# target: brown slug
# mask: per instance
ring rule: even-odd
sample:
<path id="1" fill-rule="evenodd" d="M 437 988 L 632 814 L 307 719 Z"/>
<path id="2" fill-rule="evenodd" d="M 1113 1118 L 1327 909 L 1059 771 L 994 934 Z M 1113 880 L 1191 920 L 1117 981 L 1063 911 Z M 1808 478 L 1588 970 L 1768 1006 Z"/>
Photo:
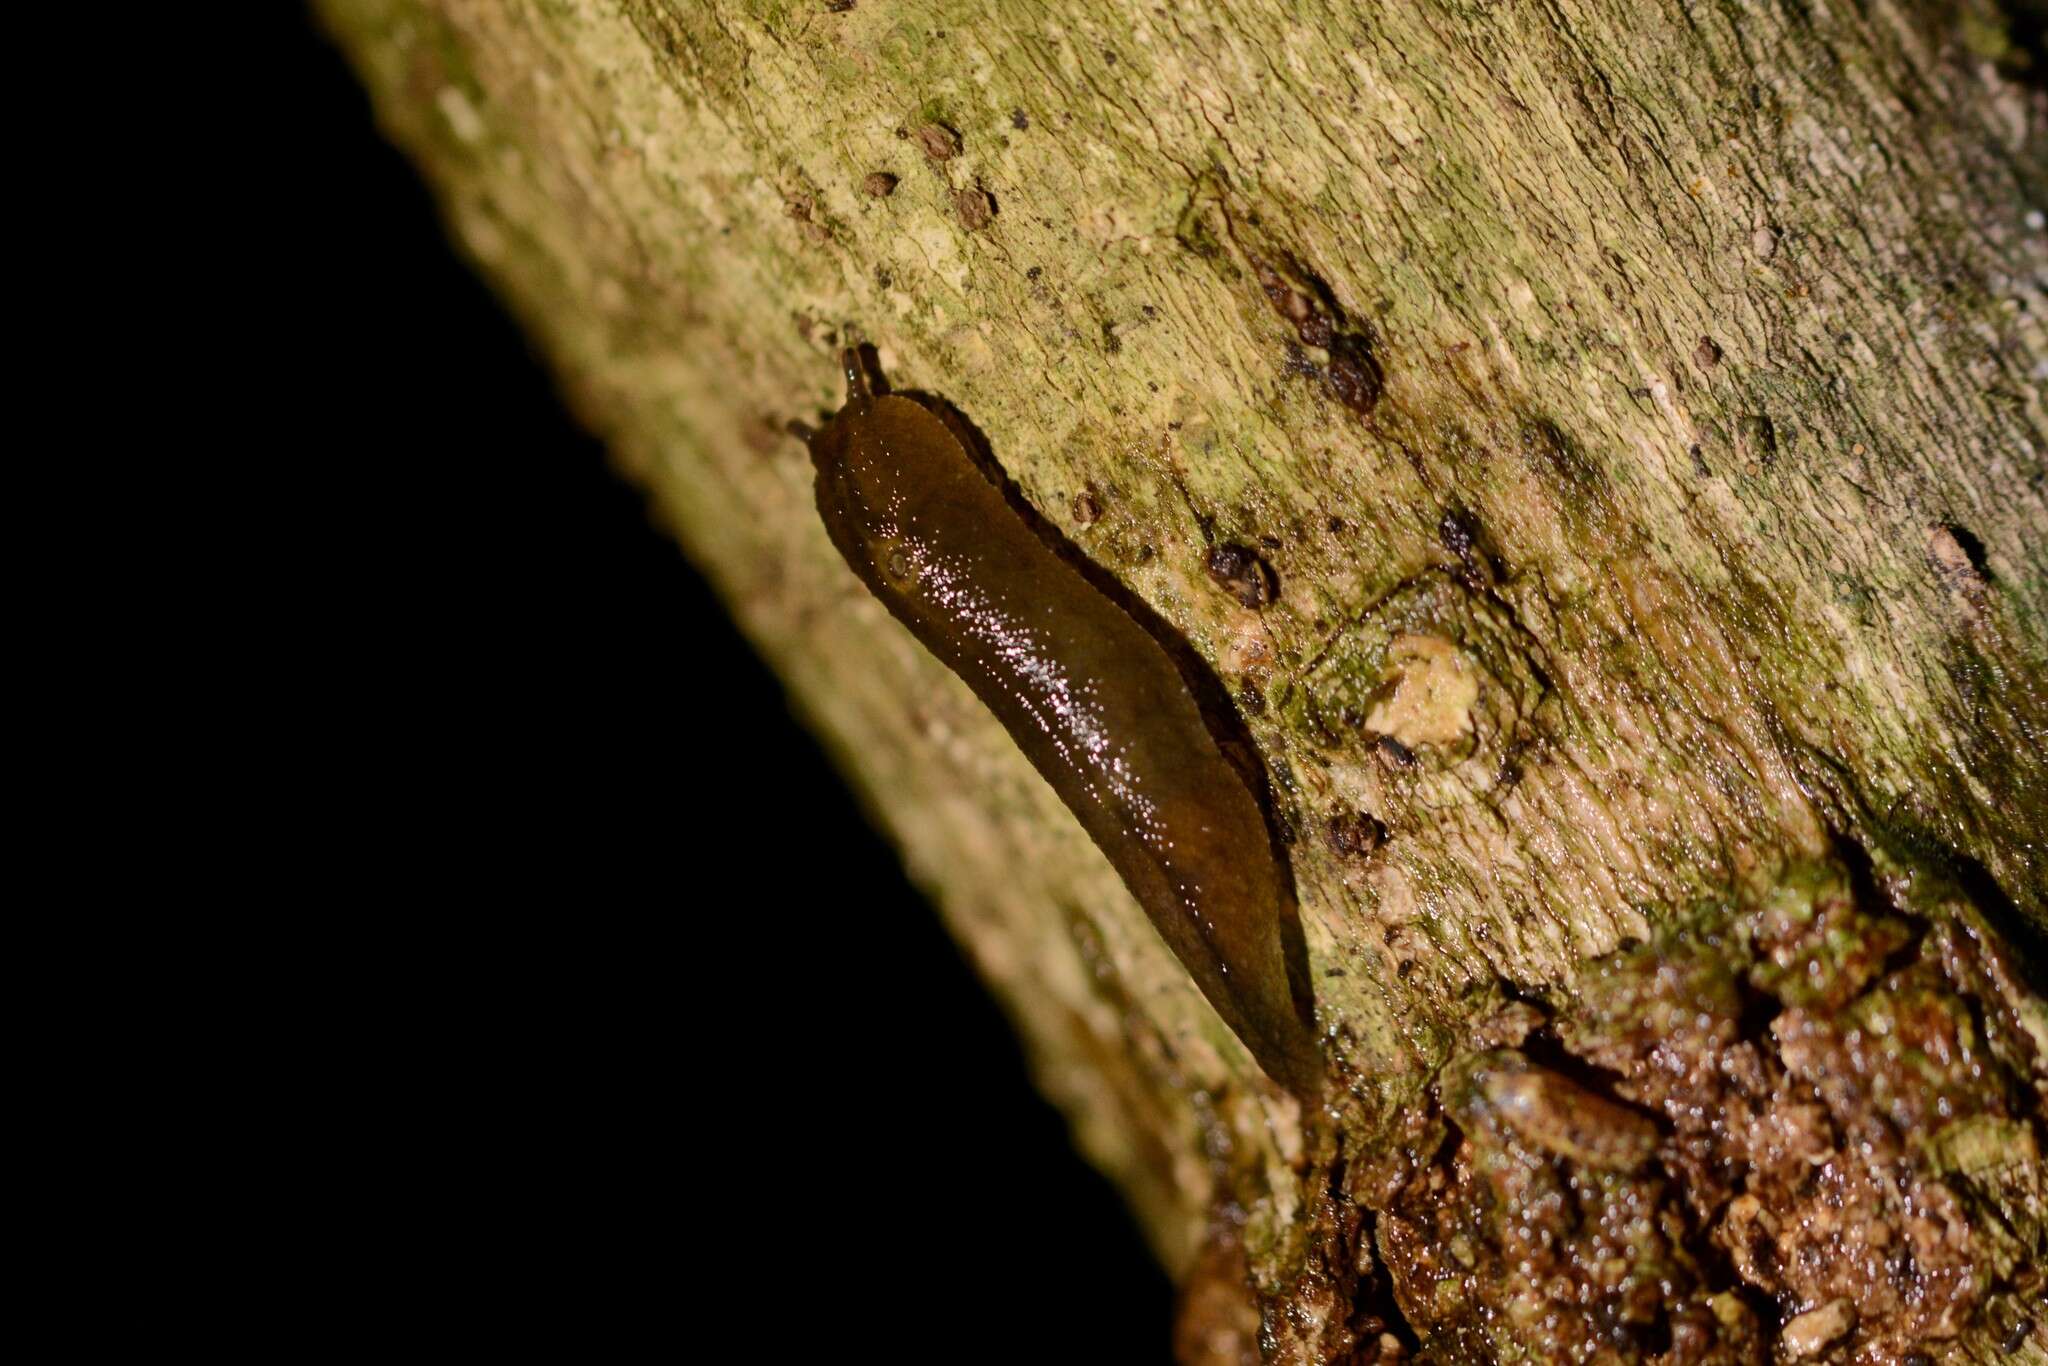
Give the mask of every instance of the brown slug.
<path id="1" fill-rule="evenodd" d="M 808 437 L 820 514 L 834 544 L 861 580 L 931 653 L 969 684 L 1100 847 L 1204 995 L 1270 1076 L 1301 1095 L 1317 1093 L 1323 1075 L 1293 889 L 1250 781 L 1224 753 L 1181 669 L 1158 639 L 1049 543 L 937 414 L 905 396 L 872 394 L 855 351 L 844 352 L 848 401 L 828 424 Z"/>

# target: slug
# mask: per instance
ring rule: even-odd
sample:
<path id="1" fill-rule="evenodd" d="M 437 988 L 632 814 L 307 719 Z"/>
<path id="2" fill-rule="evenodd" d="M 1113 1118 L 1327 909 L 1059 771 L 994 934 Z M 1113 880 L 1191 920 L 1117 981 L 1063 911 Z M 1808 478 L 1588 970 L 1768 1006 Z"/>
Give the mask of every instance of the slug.
<path id="1" fill-rule="evenodd" d="M 1227 757 L 1172 655 L 1130 613 L 1099 589 L 1032 524 L 939 415 L 907 397 L 872 393 L 855 351 L 844 352 L 846 405 L 809 439 L 819 511 L 830 538 L 859 578 L 932 654 L 970 685 L 1099 846 L 1206 998 L 1273 1079 L 1307 1097 L 1320 1090 L 1322 1072 L 1293 889 L 1250 781 Z"/>

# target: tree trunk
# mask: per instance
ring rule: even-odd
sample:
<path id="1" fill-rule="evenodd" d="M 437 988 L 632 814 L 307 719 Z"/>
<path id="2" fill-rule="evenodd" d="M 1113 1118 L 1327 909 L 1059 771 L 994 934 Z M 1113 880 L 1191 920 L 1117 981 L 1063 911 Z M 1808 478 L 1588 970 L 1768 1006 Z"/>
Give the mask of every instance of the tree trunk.
<path id="1" fill-rule="evenodd" d="M 1884 0 L 1425 0 L 1417 5 L 965 3 L 894 0 L 322 0 L 324 14 L 472 254 L 800 703 L 1027 1038 L 1039 1077 L 1186 1287 L 1178 1346 L 1186 1361 L 2048 1360 L 2042 1346 L 2048 1009 L 2038 979 L 2048 857 L 2048 106 L 1997 8 Z M 937 392 L 973 421 L 1020 492 L 1088 559 L 1171 625 L 1228 690 L 1265 763 L 1299 895 L 1331 1093 L 1306 1109 L 1265 1079 L 996 720 L 871 599 L 827 541 L 804 448 L 784 430 L 840 405 L 838 347 L 861 339 L 896 386 Z"/>

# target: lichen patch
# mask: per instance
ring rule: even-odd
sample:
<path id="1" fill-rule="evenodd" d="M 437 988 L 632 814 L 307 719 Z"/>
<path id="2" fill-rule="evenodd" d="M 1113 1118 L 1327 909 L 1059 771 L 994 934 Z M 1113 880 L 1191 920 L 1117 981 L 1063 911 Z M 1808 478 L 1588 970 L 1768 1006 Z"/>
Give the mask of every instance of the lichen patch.
<path id="1" fill-rule="evenodd" d="M 1393 737 L 1411 749 L 1427 745 L 1449 745 L 1473 732 L 1472 712 L 1480 694 L 1476 672 L 1453 643 L 1434 636 L 1401 635 L 1389 645 L 1386 684 L 1390 691 L 1366 714 L 1366 728 Z"/>

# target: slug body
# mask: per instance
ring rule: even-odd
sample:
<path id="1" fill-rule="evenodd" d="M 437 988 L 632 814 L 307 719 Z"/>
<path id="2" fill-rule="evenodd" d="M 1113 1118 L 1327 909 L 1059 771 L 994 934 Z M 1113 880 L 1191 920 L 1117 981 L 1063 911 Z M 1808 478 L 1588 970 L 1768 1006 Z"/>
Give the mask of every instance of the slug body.
<path id="1" fill-rule="evenodd" d="M 820 514 L 833 541 L 858 576 L 927 649 L 969 684 L 1095 840 L 1206 997 L 1271 1077 L 1303 1095 L 1316 1093 L 1322 1077 L 1291 881 L 1274 848 L 1258 798 L 1219 745 L 1172 656 L 1137 620 L 1095 586 L 1027 521 L 940 416 L 909 398 L 871 394 L 854 352 L 847 352 L 847 405 L 810 440 Z"/>

